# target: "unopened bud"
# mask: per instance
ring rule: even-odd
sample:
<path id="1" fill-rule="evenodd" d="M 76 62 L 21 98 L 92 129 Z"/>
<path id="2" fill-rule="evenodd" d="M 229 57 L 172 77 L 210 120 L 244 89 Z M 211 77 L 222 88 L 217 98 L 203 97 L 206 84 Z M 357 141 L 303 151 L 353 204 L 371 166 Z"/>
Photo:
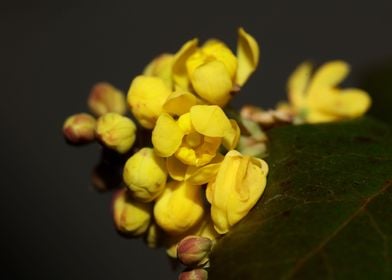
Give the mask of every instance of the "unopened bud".
<path id="1" fill-rule="evenodd" d="M 104 114 L 112 112 L 117 113 L 123 115 L 126 111 L 126 101 L 124 93 L 110 84 L 105 82 L 101 82 L 96 84 L 92 89 L 88 98 L 88 105 L 90 109 L 95 115 L 100 116 L 104 115 Z"/>
<path id="2" fill-rule="evenodd" d="M 109 113 L 104 115 L 99 118 L 97 123 L 96 132 L 98 139 L 107 147 L 116 151 L 120 153 L 126 153 L 132 146 L 135 140 L 136 136 L 136 126 L 132 120 L 119 114 L 115 113 Z"/>
<path id="3" fill-rule="evenodd" d="M 154 248 L 158 247 L 161 235 L 159 227 L 154 223 L 151 223 L 151 224 L 149 227 L 145 236 L 145 241 L 148 247 L 150 248 Z"/>
<path id="4" fill-rule="evenodd" d="M 186 271 L 182 272 L 179 276 L 178 280 L 207 280 L 208 278 L 208 274 L 206 270 L 202 269 L 193 269 L 195 270 Z"/>
<path id="5" fill-rule="evenodd" d="M 63 127 L 63 133 L 66 139 L 70 142 L 74 144 L 79 144 L 91 142 L 95 139 L 95 133 L 96 121 L 94 117 L 86 113 L 81 113 L 70 116 L 65 120 Z"/>
<path id="6" fill-rule="evenodd" d="M 115 194 L 113 200 L 113 216 L 115 225 L 118 230 L 123 233 L 128 234 L 132 236 L 138 236 L 146 232 L 150 223 L 151 217 L 151 205 L 134 201 L 127 193 L 126 189 L 122 189 Z"/>
<path id="7" fill-rule="evenodd" d="M 201 266 L 208 262 L 208 256 L 211 250 L 213 242 L 208 238 L 197 236 L 188 236 L 181 240 L 177 248 L 177 254 L 178 258 L 184 265 L 189 266 Z"/>

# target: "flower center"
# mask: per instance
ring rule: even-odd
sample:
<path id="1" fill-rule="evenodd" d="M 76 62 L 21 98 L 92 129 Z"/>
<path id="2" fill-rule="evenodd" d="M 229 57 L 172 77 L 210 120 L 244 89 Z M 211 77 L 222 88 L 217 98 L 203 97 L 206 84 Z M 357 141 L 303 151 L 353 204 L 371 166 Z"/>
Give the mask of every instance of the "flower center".
<path id="1" fill-rule="evenodd" d="M 191 132 L 191 133 L 186 136 L 185 135 L 185 140 L 187 144 L 188 145 L 192 148 L 196 148 L 202 144 L 203 140 L 203 136 L 200 134 L 196 132 Z"/>

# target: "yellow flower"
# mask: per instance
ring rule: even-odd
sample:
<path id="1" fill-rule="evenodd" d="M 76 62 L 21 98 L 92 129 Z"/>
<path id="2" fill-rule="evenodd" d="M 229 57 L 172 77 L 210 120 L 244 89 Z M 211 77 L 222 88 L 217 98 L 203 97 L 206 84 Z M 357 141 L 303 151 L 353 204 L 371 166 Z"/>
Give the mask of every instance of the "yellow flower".
<path id="1" fill-rule="evenodd" d="M 63 133 L 66 139 L 70 142 L 74 144 L 79 144 L 91 142 L 95 139 L 95 133 L 96 121 L 94 117 L 86 113 L 81 113 L 70 116 L 66 119 L 63 126 Z"/>
<path id="2" fill-rule="evenodd" d="M 158 77 L 162 79 L 171 90 L 173 86 L 172 77 L 172 67 L 174 59 L 174 55 L 172 54 L 166 54 L 166 53 L 160 55 L 151 61 L 146 67 L 143 72 L 143 75 L 150 76 Z"/>
<path id="3" fill-rule="evenodd" d="M 123 176 L 124 181 L 132 193 L 135 198 L 141 201 L 146 202 L 154 200 L 158 196 L 160 195 L 164 188 L 167 178 L 167 174 L 164 159 L 157 156 L 152 148 L 143 148 L 128 159 L 124 167 Z"/>
<path id="4" fill-rule="evenodd" d="M 185 181 L 182 182 L 172 181 L 167 184 L 163 193 L 156 201 L 154 209 L 154 216 L 157 223 L 163 230 L 171 235 L 179 235 L 185 232 L 194 226 L 200 221 L 204 214 L 203 201 L 201 194 L 201 188 L 198 186 L 194 186 L 189 184 Z"/>
<path id="5" fill-rule="evenodd" d="M 98 138 L 105 146 L 118 152 L 119 153 L 126 153 L 132 146 L 135 140 L 136 136 L 136 126 L 132 120 L 119 114 L 115 113 L 107 113 L 99 118 L 97 124 L 96 130 L 96 134 Z"/>
<path id="6" fill-rule="evenodd" d="M 158 77 L 146 76 L 137 76 L 132 82 L 130 86 L 127 97 L 128 103 L 131 109 L 132 113 L 137 119 L 142 126 L 149 129 L 153 128 L 158 117 L 163 111 L 163 106 L 166 100 L 172 92 L 170 88 L 165 84 L 164 80 Z"/>
<path id="7" fill-rule="evenodd" d="M 88 105 L 91 111 L 97 116 L 101 116 L 107 113 L 114 112 L 122 115 L 126 113 L 126 105 L 125 96 L 122 91 L 121 91 L 110 84 L 105 82 L 101 82 L 96 84 L 92 89 L 88 98 Z"/>
<path id="8" fill-rule="evenodd" d="M 237 58 L 224 43 L 217 40 L 208 40 L 202 47 L 198 47 L 198 40 L 194 39 L 185 43 L 175 55 L 172 69 L 174 84 L 185 90 L 191 91 L 193 89 L 203 99 L 212 104 L 223 106 L 231 99 L 231 93 L 237 86 L 242 86 L 257 67 L 259 58 L 259 48 L 257 43 L 253 37 L 240 28 L 238 32 Z"/>
<path id="9" fill-rule="evenodd" d="M 113 199 L 113 216 L 115 225 L 117 229 L 123 233 L 129 234 L 135 236 L 141 235 L 146 232 L 149 226 L 151 218 L 151 205 L 134 201 L 127 193 L 126 189 L 123 189 L 116 194 Z"/>
<path id="10" fill-rule="evenodd" d="M 352 88 L 342 89 L 337 86 L 346 77 L 349 72 L 349 65 L 342 61 L 332 61 L 322 65 L 311 77 L 312 65 L 306 62 L 300 65 L 293 73 L 290 77 L 288 83 L 288 90 L 289 98 L 292 108 L 296 114 L 306 122 L 313 123 L 334 121 L 337 120 L 355 118 L 364 114 L 370 106 L 371 100 L 368 94 L 360 89 Z"/>
<path id="11" fill-rule="evenodd" d="M 237 151 L 233 150 L 227 153 L 223 161 L 215 178 L 209 182 L 206 192 L 207 199 L 211 204 L 211 217 L 217 232 L 221 234 L 228 232 L 231 227 L 245 217 L 259 199 L 263 192 L 266 185 L 266 178 L 268 171 L 268 166 L 266 162 L 260 159 L 248 156 L 244 156 Z"/>
<path id="12" fill-rule="evenodd" d="M 219 106 L 213 105 L 196 105 L 191 107 L 190 112 L 181 115 L 177 121 L 172 118 L 169 114 L 164 113 L 160 116 L 152 133 L 152 141 L 155 150 L 158 155 L 164 157 L 169 157 L 174 156 L 184 164 L 195 166 L 201 166 L 206 164 L 212 160 L 216 155 L 218 149 L 222 142 L 229 149 L 234 148 L 238 142 L 239 129 L 235 122 L 228 119 L 223 111 Z"/>

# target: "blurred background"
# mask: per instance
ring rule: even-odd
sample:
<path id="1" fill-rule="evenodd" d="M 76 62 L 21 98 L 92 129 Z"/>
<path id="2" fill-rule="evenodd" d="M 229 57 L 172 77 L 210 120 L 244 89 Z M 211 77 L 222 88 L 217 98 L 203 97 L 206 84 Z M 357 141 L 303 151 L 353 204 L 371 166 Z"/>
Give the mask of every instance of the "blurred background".
<path id="1" fill-rule="evenodd" d="M 284 98 L 287 77 L 300 62 L 307 59 L 320 63 L 333 59 L 344 59 L 352 65 L 352 72 L 345 85 L 356 86 L 362 85 L 370 70 L 392 61 L 392 1 L 344 1 L 340 0 L 320 1 L 266 1 L 212 2 L 190 1 L 153 3 L 149 1 L 80 1 L 1 1 L 0 9 L 1 50 L 0 54 L 1 88 L 0 116 L 1 124 L 1 178 L 0 215 L 1 223 L 0 240 L 1 271 L 2 279 L 109 279 L 176 279 L 179 270 L 173 269 L 163 250 L 150 250 L 139 240 L 121 238 L 114 230 L 110 211 L 111 193 L 97 193 L 90 183 L 91 169 L 99 159 L 100 147 L 95 144 L 79 148 L 68 146 L 61 135 L 62 123 L 68 115 L 87 110 L 86 99 L 92 84 L 106 80 L 126 92 L 131 81 L 153 57 L 163 52 L 176 52 L 185 41 L 198 36 L 202 41 L 211 37 L 222 39 L 235 50 L 238 26 L 242 26 L 257 39 L 261 48 L 261 60 L 257 71 L 234 101 L 235 108 L 249 102 L 267 108 Z"/>

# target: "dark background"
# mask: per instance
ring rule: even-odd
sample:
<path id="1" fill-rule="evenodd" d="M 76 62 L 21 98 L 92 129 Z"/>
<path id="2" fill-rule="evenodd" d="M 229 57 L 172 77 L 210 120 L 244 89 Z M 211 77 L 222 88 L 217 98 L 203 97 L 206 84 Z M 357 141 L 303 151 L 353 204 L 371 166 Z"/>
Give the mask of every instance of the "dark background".
<path id="1" fill-rule="evenodd" d="M 173 271 L 163 251 L 148 250 L 140 240 L 122 239 L 113 229 L 110 211 L 111 194 L 98 194 L 90 185 L 90 170 L 99 158 L 99 145 L 76 148 L 66 145 L 61 134 L 62 121 L 70 114 L 85 111 L 87 94 L 94 82 L 106 80 L 126 91 L 131 81 L 153 57 L 161 52 L 174 52 L 187 40 L 196 36 L 203 40 L 212 37 L 219 37 L 235 48 L 237 27 L 241 25 L 259 41 L 261 48 L 260 67 L 235 101 L 235 106 L 250 102 L 266 107 L 285 97 L 285 80 L 296 65 L 305 59 L 311 59 L 319 63 L 335 58 L 347 60 L 354 67 L 347 84 L 358 85 L 359 76 L 370 66 L 392 58 L 392 1 L 254 1 L 253 5 L 246 1 L 222 2 L 183 1 L 179 3 L 140 1 L 49 1 L 1 2 L 0 14 L 1 50 L 0 54 L 1 86 L 0 97 L 1 151 L 0 252 L 1 256 L 0 273 L 2 279 L 165 279 L 176 279 L 177 271 Z"/>

